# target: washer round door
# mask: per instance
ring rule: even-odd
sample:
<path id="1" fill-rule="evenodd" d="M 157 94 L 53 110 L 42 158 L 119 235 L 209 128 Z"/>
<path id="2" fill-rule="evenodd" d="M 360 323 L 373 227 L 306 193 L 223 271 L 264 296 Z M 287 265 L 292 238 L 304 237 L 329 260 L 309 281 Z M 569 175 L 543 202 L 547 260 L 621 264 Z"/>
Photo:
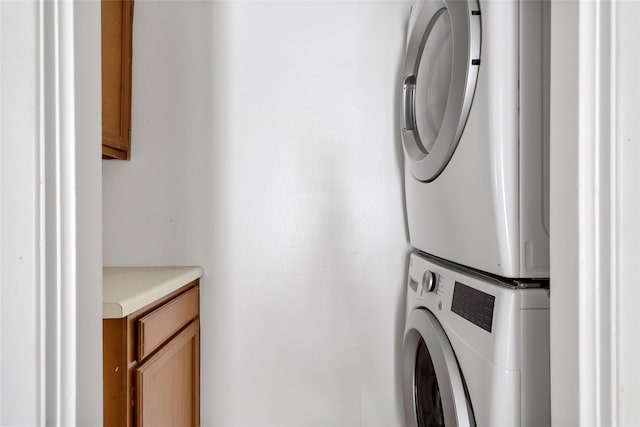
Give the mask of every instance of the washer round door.
<path id="1" fill-rule="evenodd" d="M 441 325 L 432 313 L 425 309 L 417 309 L 411 313 L 406 325 L 403 349 L 403 388 L 405 415 L 406 427 L 476 426 L 463 377 L 451 345 Z"/>
<path id="2" fill-rule="evenodd" d="M 402 114 L 402 138 L 411 172 L 416 179 L 427 182 L 436 179 L 449 162 L 458 144 L 466 123 L 474 94 L 480 61 L 481 27 L 479 6 L 477 0 L 426 0 L 419 12 L 409 37 L 404 67 Z"/>

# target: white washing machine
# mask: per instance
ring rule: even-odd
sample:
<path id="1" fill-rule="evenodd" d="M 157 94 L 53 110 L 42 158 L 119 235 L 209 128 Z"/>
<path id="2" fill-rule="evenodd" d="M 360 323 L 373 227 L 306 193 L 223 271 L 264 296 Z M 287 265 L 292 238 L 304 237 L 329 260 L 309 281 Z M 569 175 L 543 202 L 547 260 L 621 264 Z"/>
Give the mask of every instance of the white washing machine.
<path id="1" fill-rule="evenodd" d="M 549 241 L 548 50 L 549 19 L 548 2 L 503 0 L 428 0 L 414 3 L 409 23 L 402 91 L 402 137 L 405 155 L 405 180 L 408 226 L 412 246 L 430 254 L 506 278 L 549 278 Z"/>
<path id="2" fill-rule="evenodd" d="M 471 270 L 454 269 L 447 261 L 411 254 L 407 292 L 407 309 L 402 358 L 405 423 L 407 427 L 458 426 L 498 427 L 505 426 L 537 427 L 550 426 L 549 310 L 549 292 L 543 288 L 519 288 L 516 281 L 504 282 Z"/>

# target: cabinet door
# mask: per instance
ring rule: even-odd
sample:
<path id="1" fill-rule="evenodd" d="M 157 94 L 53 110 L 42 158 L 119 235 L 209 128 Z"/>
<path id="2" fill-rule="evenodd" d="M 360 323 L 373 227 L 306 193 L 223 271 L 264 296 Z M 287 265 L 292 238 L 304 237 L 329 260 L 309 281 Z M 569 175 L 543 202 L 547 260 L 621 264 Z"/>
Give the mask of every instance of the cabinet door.
<path id="1" fill-rule="evenodd" d="M 128 159 L 130 155 L 131 81 L 132 37 L 133 0 L 102 0 L 101 4 L 102 62 L 102 146 L 103 158 L 122 159 Z"/>
<path id="2" fill-rule="evenodd" d="M 179 427 L 191 427 L 199 425 L 199 324 L 197 319 L 165 345 L 154 355 L 136 369 L 136 417 L 138 426 L 147 426 L 160 427 L 164 426 Z"/>

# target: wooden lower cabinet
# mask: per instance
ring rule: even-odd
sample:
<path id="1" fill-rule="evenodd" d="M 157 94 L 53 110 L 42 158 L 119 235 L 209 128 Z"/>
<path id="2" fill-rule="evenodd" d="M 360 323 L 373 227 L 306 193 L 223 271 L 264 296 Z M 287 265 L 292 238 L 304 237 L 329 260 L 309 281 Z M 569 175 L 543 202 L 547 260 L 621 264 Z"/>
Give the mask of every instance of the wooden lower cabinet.
<path id="1" fill-rule="evenodd" d="M 136 370 L 136 410 L 137 425 L 156 426 L 195 426 L 199 425 L 198 415 L 199 411 L 198 392 L 199 387 L 197 367 L 199 363 L 199 327 L 197 322 L 193 322 L 182 333 L 167 344 L 154 356 Z"/>
<path id="2" fill-rule="evenodd" d="M 199 321 L 199 287 L 197 280 L 168 296 L 122 319 L 103 319 L 104 363 L 103 369 L 104 385 L 104 426 L 152 426 L 191 427 L 199 425 L 200 330 Z"/>

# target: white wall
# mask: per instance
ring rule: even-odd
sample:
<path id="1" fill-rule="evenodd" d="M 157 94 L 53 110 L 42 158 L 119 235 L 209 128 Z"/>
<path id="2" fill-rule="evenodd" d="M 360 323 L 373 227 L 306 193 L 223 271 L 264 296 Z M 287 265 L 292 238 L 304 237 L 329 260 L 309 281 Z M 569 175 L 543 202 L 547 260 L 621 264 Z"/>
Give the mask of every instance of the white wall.
<path id="1" fill-rule="evenodd" d="M 402 425 L 398 368 L 404 311 L 404 277 L 409 247 L 406 242 L 402 192 L 402 156 L 397 119 L 399 69 L 402 59 L 408 3 L 400 2 L 136 2 L 134 24 L 132 160 L 128 162 L 103 161 L 104 257 L 105 265 L 201 264 L 207 272 L 202 282 L 202 425 L 265 426 L 389 426 Z"/>
<path id="2" fill-rule="evenodd" d="M 37 116 L 38 95 L 37 76 L 38 58 L 36 54 L 38 46 L 38 27 L 36 2 L 0 2 L 0 142 L 0 263 L 0 425 L 37 425 L 41 419 L 39 392 L 41 384 L 38 371 L 40 360 L 39 322 L 41 318 L 36 302 L 39 297 L 39 259 L 38 246 L 40 239 L 38 228 L 39 216 L 37 155 L 39 151 Z"/>

